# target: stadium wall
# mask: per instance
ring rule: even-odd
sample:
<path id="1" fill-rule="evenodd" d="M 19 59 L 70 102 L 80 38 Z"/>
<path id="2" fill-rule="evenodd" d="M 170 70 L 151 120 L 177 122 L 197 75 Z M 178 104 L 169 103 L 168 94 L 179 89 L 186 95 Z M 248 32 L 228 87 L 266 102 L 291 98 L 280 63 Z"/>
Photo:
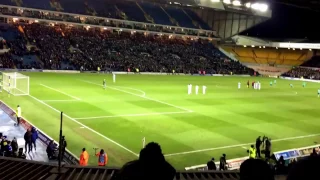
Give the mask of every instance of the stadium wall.
<path id="1" fill-rule="evenodd" d="M 39 140 L 46 146 L 48 146 L 50 141 L 54 139 L 52 138 L 46 134 L 23 117 L 22 117 L 20 122 L 23 128 L 26 130 L 32 127 L 34 127 L 37 129 L 38 133 Z M 63 161 L 68 164 L 75 165 L 79 164 L 79 160 L 77 156 L 72 153 L 67 149 L 66 148 L 66 152 L 65 152 L 63 157 Z M 14 121 L 16 121 L 15 111 L 10 107 L 2 101 L 0 99 L 0 109 L 1 109 Z M 55 147 L 59 147 L 59 143 L 55 141 L 54 140 L 54 144 L 57 146 Z"/>

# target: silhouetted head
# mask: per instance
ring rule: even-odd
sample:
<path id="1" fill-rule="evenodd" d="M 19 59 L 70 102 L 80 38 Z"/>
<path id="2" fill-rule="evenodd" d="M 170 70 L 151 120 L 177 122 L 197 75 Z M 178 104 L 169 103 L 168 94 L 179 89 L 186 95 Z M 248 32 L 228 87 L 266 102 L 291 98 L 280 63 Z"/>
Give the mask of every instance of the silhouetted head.
<path id="1" fill-rule="evenodd" d="M 265 161 L 258 159 L 248 159 L 241 164 L 240 169 L 240 180 L 274 180 L 274 176 L 269 166 Z"/>
<path id="2" fill-rule="evenodd" d="M 102 148 L 100 151 L 100 154 L 104 154 L 104 150 Z"/>

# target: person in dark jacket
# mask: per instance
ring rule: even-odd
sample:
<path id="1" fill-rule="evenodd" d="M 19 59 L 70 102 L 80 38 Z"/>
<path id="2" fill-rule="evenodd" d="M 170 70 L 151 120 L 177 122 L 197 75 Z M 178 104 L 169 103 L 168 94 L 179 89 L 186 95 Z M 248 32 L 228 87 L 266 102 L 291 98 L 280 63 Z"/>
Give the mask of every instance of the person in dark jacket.
<path id="1" fill-rule="evenodd" d="M 32 133 L 30 129 L 28 129 L 24 136 L 25 144 L 25 154 L 27 151 L 28 148 L 28 152 L 29 154 L 32 150 Z"/>
<path id="2" fill-rule="evenodd" d="M 176 172 L 172 165 L 171 165 L 166 161 L 161 149 L 161 148 L 157 143 L 151 142 L 146 145 L 140 152 L 139 159 L 127 163 L 121 168 L 117 177 L 118 180 L 170 180 L 174 179 Z"/>
<path id="3" fill-rule="evenodd" d="M 212 158 L 209 162 L 208 160 L 207 166 L 208 170 L 216 170 L 216 165 L 214 161 L 216 159 Z"/>
<path id="4" fill-rule="evenodd" d="M 262 143 L 261 138 L 261 136 L 259 136 L 256 140 L 256 149 L 257 157 L 261 158 L 261 152 L 260 154 L 261 150 L 260 152 L 260 147 Z"/>
<path id="5" fill-rule="evenodd" d="M 18 146 L 17 139 L 14 137 L 11 143 L 13 155 L 16 156 L 17 156 L 18 150 Z"/>
<path id="6" fill-rule="evenodd" d="M 54 142 L 52 139 L 47 147 L 46 151 L 47 153 L 48 159 L 51 160 L 58 158 L 54 156 L 55 152 L 57 149 L 55 145 L 54 146 Z"/>
<path id="7" fill-rule="evenodd" d="M 36 127 L 32 127 L 31 133 L 32 131 L 32 136 L 31 141 L 32 139 L 32 144 L 36 152 L 36 141 L 38 138 L 38 133 L 36 129 L 34 128 Z"/>
<path id="8" fill-rule="evenodd" d="M 219 170 L 227 170 L 227 169 L 226 154 L 223 154 L 220 158 Z"/>

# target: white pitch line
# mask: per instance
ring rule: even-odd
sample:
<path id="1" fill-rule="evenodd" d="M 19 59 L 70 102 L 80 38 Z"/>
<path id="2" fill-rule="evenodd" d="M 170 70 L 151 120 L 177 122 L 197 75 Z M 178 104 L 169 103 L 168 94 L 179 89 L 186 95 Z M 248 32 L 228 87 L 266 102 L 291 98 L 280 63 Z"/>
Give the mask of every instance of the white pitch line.
<path id="1" fill-rule="evenodd" d="M 60 93 L 70 97 L 77 100 L 82 100 L 80 98 L 73 96 L 61 91 L 56 89 L 43 84 L 39 84 L 42 86 L 52 90 Z"/>
<path id="2" fill-rule="evenodd" d="M 70 102 L 79 101 L 77 100 L 42 100 L 40 101 L 49 102 Z"/>
<path id="3" fill-rule="evenodd" d="M 93 119 L 108 118 L 125 117 L 130 117 L 141 116 L 145 116 L 162 115 L 177 114 L 181 114 L 190 113 L 192 112 L 180 111 L 178 112 L 166 112 L 152 113 L 136 114 L 127 114 L 119 115 L 103 116 L 91 117 L 75 118 L 74 119 L 78 120 L 89 119 Z"/>
<path id="4" fill-rule="evenodd" d="M 198 150 L 190 151 L 175 153 L 167 154 L 165 155 L 166 157 L 171 156 L 182 155 L 187 154 L 191 154 L 201 152 L 211 151 L 216 150 L 232 148 L 246 146 L 254 144 L 255 143 L 243 143 L 245 144 L 240 144 L 225 146 L 212 148 L 202 149 Z M 311 137 L 320 136 L 320 132 L 319 134 L 314 134 L 302 136 L 291 137 L 287 138 L 276 139 L 271 141 L 272 142 L 278 142 L 282 141 L 291 140 L 299 139 Z"/>
<path id="5" fill-rule="evenodd" d="M 129 94 L 140 97 L 146 99 L 157 102 L 163 104 L 174 107 L 178 109 L 180 109 L 188 112 L 192 112 L 194 111 L 181 107 L 168 103 L 158 100 L 154 99 L 148 97 L 135 94 L 127 91 L 112 87 L 108 86 L 105 86 L 108 88 L 119 91 Z M 81 81 L 92 84 L 99 86 L 103 86 L 103 85 L 91 82 L 90 81 L 80 80 Z"/>
<path id="6" fill-rule="evenodd" d="M 141 96 L 146 96 L 146 93 L 144 91 L 137 89 L 128 87 L 116 86 L 112 86 L 114 87 L 128 89 L 133 90 L 139 92 L 143 93 L 142 94 Z"/>
<path id="7" fill-rule="evenodd" d="M 135 153 L 131 150 L 127 148 L 115 141 L 94 130 L 78 121 L 64 113 L 64 116 L 68 118 L 78 124 L 82 127 L 83 127 L 98 135 L 107 140 L 111 142 L 125 150 L 138 157 L 138 154 Z M 42 104 L 59 113 L 61 113 L 61 112 L 53 107 L 42 101 L 31 95 L 28 96 L 30 97 Z"/>

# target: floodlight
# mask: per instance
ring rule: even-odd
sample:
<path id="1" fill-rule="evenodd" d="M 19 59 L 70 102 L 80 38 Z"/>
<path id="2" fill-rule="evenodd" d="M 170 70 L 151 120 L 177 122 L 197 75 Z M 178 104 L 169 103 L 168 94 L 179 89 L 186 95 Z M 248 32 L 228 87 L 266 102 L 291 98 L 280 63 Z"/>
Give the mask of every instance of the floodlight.
<path id="1" fill-rule="evenodd" d="M 224 0 L 222 1 L 226 4 L 231 4 L 231 1 L 229 0 Z"/>
<path id="2" fill-rule="evenodd" d="M 241 6 L 241 2 L 239 0 L 235 0 L 231 3 L 235 6 Z"/>

